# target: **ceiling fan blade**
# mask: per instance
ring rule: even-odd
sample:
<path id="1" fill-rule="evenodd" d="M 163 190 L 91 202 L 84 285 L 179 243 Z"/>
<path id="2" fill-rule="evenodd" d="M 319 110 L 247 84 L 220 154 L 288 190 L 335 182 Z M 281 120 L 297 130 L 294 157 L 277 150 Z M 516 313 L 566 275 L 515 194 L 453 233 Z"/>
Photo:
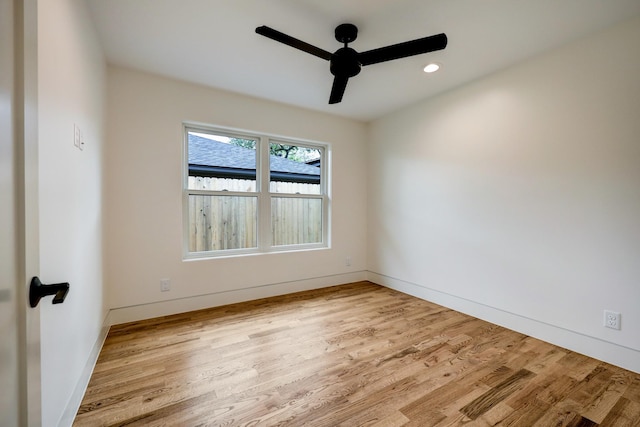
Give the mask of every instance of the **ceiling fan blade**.
<path id="1" fill-rule="evenodd" d="M 256 28 L 255 32 L 259 34 L 308 53 L 326 60 L 330 60 L 332 54 L 329 52 L 290 36 L 266 26 L 261 26 Z"/>
<path id="2" fill-rule="evenodd" d="M 363 66 L 421 54 L 444 49 L 447 44 L 447 36 L 443 33 L 439 34 L 397 44 L 371 50 L 359 53 L 358 59 Z"/>
<path id="3" fill-rule="evenodd" d="M 348 80 L 348 77 L 340 76 L 335 76 L 333 83 L 331 92 L 329 100 L 329 104 L 333 104 L 340 103 L 346 88 Z"/>

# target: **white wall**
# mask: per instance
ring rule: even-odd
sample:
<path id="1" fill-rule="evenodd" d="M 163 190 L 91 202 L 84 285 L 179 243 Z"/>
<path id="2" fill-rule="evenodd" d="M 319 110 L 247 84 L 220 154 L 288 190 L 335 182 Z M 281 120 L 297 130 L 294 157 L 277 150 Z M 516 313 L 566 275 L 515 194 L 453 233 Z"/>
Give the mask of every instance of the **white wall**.
<path id="1" fill-rule="evenodd" d="M 640 20 L 636 19 L 373 122 L 369 149 L 368 267 L 371 279 L 640 372 L 640 101 Z M 622 312 L 622 331 L 603 328 L 603 308 Z"/>
<path id="2" fill-rule="evenodd" d="M 108 101 L 106 217 L 108 305 L 113 309 L 111 321 L 116 323 L 311 288 L 364 279 L 366 242 L 365 124 L 361 123 L 116 67 L 108 67 Z M 182 121 L 192 121 L 329 143 L 332 151 L 332 222 L 331 249 L 289 253 L 278 253 L 202 260 L 182 261 Z M 163 277 L 171 279 L 171 291 L 160 293 L 160 281 Z M 345 257 L 352 257 L 352 266 L 345 266 Z"/>
<path id="3" fill-rule="evenodd" d="M 39 155 L 40 163 L 40 277 L 44 283 L 70 282 L 71 287 L 65 303 L 52 306 L 50 296 L 41 301 L 42 413 L 44 426 L 69 425 L 75 414 L 87 375 L 86 368 L 95 354 L 106 312 L 103 296 L 102 239 L 103 216 L 102 211 L 103 107 L 106 70 L 100 47 L 84 2 L 80 0 L 39 1 L 38 12 Z M 82 131 L 86 142 L 83 152 L 73 146 L 74 122 Z"/>

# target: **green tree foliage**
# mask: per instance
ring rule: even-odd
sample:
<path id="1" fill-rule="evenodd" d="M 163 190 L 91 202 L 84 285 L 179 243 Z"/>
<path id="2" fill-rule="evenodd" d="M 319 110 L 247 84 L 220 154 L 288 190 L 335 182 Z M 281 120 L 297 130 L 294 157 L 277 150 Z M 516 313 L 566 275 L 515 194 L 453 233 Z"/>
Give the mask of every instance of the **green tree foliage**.
<path id="1" fill-rule="evenodd" d="M 250 149 L 255 149 L 256 147 L 256 142 L 255 140 L 251 140 L 236 138 L 230 138 L 229 142 L 230 144 Z"/>
<path id="2" fill-rule="evenodd" d="M 301 147 L 293 145 L 289 145 L 274 143 L 270 143 L 270 154 L 276 156 L 303 163 L 320 157 L 320 152 L 316 149 Z M 231 138 L 229 142 L 234 145 L 250 149 L 256 149 L 256 141 L 252 140 L 237 138 Z"/>
<path id="3" fill-rule="evenodd" d="M 299 147 L 295 146 L 279 144 L 270 144 L 270 154 L 285 158 L 291 158 L 289 159 L 300 161 L 300 159 L 296 158 L 296 154 L 299 150 Z"/>

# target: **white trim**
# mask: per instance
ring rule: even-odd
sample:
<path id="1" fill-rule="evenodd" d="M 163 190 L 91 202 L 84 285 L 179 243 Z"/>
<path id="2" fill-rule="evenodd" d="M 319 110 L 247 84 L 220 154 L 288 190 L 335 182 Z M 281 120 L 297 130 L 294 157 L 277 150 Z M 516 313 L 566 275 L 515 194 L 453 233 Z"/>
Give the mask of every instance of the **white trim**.
<path id="1" fill-rule="evenodd" d="M 402 280 L 368 271 L 366 280 L 443 306 L 507 328 L 544 341 L 635 372 L 640 374 L 640 351 L 635 349 L 617 344 L 530 318 L 433 289 L 423 285 Z"/>
<path id="2" fill-rule="evenodd" d="M 109 314 L 106 315 L 104 321 L 97 339 L 90 353 L 86 363 L 60 420 L 57 426 L 62 427 L 71 426 L 79 409 L 85 394 L 94 369 L 101 351 L 105 342 L 110 327 L 109 318 Z"/>
<path id="3" fill-rule="evenodd" d="M 112 309 L 108 315 L 110 325 L 119 324 L 192 311 L 281 295 L 339 285 L 366 280 L 366 270 L 351 273 L 339 274 L 287 282 L 268 284 L 240 289 L 212 293 L 164 301 Z"/>
<path id="4" fill-rule="evenodd" d="M 270 179 L 270 164 L 269 137 L 266 135 L 260 138 L 256 148 L 258 150 L 256 178 L 257 176 L 258 206 L 256 253 L 267 253 L 272 245 L 271 231 L 270 227 L 271 217 L 271 201 L 269 193 Z M 214 251 L 220 253 L 225 251 Z"/>
<path id="5" fill-rule="evenodd" d="M 215 125 L 184 121 L 182 125 L 183 144 L 182 155 L 182 241 L 183 261 L 251 254 L 264 254 L 276 252 L 326 248 L 330 248 L 330 220 L 331 208 L 330 185 L 330 162 L 331 144 L 323 142 L 281 136 L 263 132 L 247 131 Z M 188 138 L 189 133 L 211 134 L 255 140 L 256 162 L 256 192 L 236 192 L 189 189 Z M 253 197 L 257 198 L 258 215 L 256 219 L 257 239 L 255 247 L 193 252 L 189 251 L 189 199 L 190 195 L 196 195 Z M 270 143 L 281 143 L 320 150 L 321 156 L 320 194 L 270 193 Z M 271 230 L 271 201 L 275 197 L 288 198 L 300 198 L 319 199 L 322 203 L 322 242 L 277 246 L 273 245 Z"/>

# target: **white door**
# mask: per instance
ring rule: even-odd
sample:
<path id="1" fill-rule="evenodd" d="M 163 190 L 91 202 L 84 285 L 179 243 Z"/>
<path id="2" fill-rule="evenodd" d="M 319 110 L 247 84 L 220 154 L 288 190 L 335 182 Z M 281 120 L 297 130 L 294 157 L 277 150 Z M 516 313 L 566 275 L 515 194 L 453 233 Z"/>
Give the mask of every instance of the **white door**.
<path id="1" fill-rule="evenodd" d="M 28 302 L 28 286 L 32 276 L 37 275 L 38 268 L 37 149 L 36 63 L 37 53 L 35 44 L 37 31 L 36 10 L 37 0 L 0 0 L 0 415 L 0 427 L 41 426 L 40 377 L 40 329 L 39 309 L 31 309 Z"/>

